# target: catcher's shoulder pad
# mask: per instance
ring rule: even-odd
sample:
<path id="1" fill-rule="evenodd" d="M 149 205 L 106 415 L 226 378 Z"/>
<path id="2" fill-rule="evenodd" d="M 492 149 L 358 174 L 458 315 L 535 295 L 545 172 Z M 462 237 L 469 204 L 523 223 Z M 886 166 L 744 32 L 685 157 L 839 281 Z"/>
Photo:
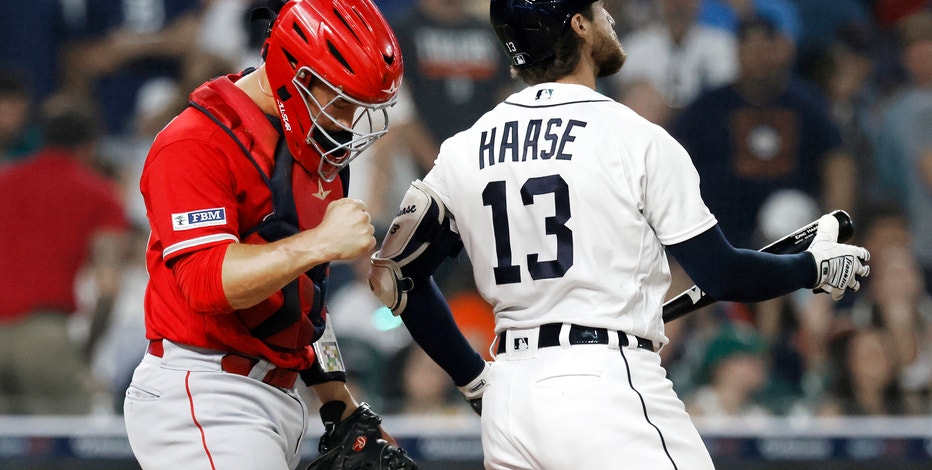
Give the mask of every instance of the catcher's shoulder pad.
<path id="1" fill-rule="evenodd" d="M 370 287 L 377 297 L 397 315 L 406 308 L 407 294 L 414 286 L 416 280 L 428 278 L 446 257 L 456 255 L 463 246 L 457 231 L 454 219 L 438 196 L 423 181 L 417 180 L 411 184 L 402 201 L 400 208 L 383 241 L 380 250 L 372 256 L 369 277 Z"/>

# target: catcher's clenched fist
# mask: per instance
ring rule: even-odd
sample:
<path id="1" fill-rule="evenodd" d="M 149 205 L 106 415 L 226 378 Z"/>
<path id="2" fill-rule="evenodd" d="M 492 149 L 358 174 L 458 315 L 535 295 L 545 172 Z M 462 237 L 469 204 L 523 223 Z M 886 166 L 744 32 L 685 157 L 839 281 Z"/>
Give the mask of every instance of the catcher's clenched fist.
<path id="1" fill-rule="evenodd" d="M 323 219 L 319 225 L 312 230 L 315 234 L 315 242 L 325 245 L 329 251 L 329 258 L 333 260 L 341 260 L 352 259 L 370 251 L 375 246 L 374 229 L 370 216 L 363 201 L 355 199 L 344 198 L 332 202 L 328 205 Z"/>
<path id="2" fill-rule="evenodd" d="M 320 415 L 325 427 L 325 434 L 321 437 L 318 449 L 321 455 L 308 466 L 306 470 L 417 470 L 417 465 L 396 443 L 387 441 L 380 427 L 381 419 L 366 403 L 362 403 L 350 416 L 341 421 L 340 418 L 346 406 L 342 401 L 331 401 L 321 406 Z"/>

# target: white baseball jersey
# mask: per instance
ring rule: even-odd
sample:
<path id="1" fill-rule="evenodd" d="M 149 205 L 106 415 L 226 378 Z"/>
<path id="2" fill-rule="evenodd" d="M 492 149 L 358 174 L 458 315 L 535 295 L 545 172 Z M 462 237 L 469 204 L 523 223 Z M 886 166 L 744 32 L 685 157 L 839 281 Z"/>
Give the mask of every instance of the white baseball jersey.
<path id="1" fill-rule="evenodd" d="M 671 279 L 663 245 L 682 242 L 714 226 L 716 221 L 700 197 L 698 175 L 686 151 L 662 129 L 617 102 L 583 85 L 548 83 L 521 90 L 480 118 L 471 128 L 444 141 L 433 169 L 424 179 L 453 214 L 473 268 L 478 291 L 494 306 L 497 332 L 561 321 L 612 329 L 665 343 L 661 314 L 663 301 Z"/>

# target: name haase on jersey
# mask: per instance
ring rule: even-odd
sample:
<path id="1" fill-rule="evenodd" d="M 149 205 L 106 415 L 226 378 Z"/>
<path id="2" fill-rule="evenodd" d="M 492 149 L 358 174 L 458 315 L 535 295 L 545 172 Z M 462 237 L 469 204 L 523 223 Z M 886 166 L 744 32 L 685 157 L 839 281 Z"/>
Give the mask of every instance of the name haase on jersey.
<path id="1" fill-rule="evenodd" d="M 559 160 L 569 160 L 573 157 L 566 145 L 576 140 L 574 131 L 587 125 L 585 121 L 569 119 L 564 126 L 563 118 L 551 118 L 545 124 L 542 119 L 532 119 L 522 126 L 518 121 L 510 121 L 481 133 L 479 149 L 479 170 L 507 161 L 520 162 L 539 159 L 546 160 L 553 158 Z"/>

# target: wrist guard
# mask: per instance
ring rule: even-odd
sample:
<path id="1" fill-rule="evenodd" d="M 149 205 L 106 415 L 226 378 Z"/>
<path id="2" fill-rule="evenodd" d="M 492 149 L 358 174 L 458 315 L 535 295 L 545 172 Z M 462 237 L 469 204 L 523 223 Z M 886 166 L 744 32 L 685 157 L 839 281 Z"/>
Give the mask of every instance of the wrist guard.
<path id="1" fill-rule="evenodd" d="M 384 470 L 417 470 L 417 464 L 399 447 L 384 440 L 381 428 L 381 418 L 364 402 L 346 419 L 340 419 L 347 405 L 341 401 L 332 401 L 324 404 L 319 411 L 326 431 L 320 439 L 318 449 L 321 455 L 308 466 L 306 470 L 350 470 L 361 469 Z"/>

